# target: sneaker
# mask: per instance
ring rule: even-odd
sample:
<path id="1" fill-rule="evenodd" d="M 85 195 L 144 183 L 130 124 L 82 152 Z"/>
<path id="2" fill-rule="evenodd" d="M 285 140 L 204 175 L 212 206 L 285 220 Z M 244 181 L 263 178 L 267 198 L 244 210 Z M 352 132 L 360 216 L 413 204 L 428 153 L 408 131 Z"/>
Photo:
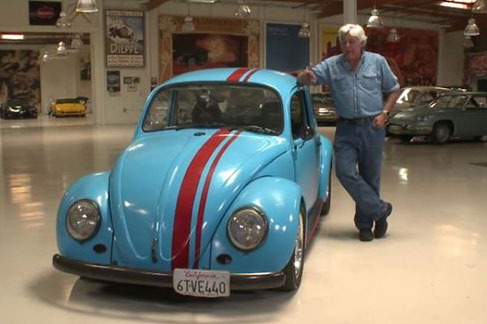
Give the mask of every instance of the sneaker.
<path id="1" fill-rule="evenodd" d="M 360 241 L 365 241 L 363 242 L 372 241 L 374 237 L 372 233 L 371 229 L 360 229 L 359 236 Z"/>
<path id="2" fill-rule="evenodd" d="M 374 235 L 375 238 L 383 238 L 386 233 L 388 226 L 387 217 L 391 215 L 392 211 L 392 204 L 388 203 L 386 203 L 386 208 L 381 217 L 375 222 Z"/>

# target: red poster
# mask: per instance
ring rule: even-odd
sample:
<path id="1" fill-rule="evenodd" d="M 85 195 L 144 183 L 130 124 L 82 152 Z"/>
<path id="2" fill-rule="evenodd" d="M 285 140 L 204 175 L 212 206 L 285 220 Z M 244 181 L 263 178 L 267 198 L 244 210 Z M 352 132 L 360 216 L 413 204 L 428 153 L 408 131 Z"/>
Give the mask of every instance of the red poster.
<path id="1" fill-rule="evenodd" d="M 393 43 L 386 41 L 391 28 L 385 27 L 378 29 L 367 29 L 366 33 L 368 37 L 366 49 L 369 51 L 379 53 L 386 58 L 391 68 L 398 78 L 401 86 L 423 86 L 436 85 L 437 73 L 438 51 L 438 42 L 439 36 L 437 31 L 424 30 L 404 28 L 396 28 L 400 38 L 399 42 Z"/>

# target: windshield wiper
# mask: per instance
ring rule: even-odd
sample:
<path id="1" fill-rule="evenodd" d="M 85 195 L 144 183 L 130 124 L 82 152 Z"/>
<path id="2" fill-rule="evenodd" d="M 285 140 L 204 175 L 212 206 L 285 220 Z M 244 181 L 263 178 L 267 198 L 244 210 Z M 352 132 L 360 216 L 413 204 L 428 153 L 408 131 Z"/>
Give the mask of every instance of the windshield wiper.
<path id="1" fill-rule="evenodd" d="M 164 128 L 167 130 L 171 129 L 178 130 L 193 128 L 219 128 L 227 126 L 225 125 L 227 124 L 216 122 L 210 122 L 208 123 L 194 123 L 182 125 L 175 126 L 171 126 Z"/>
<path id="2" fill-rule="evenodd" d="M 267 134 L 275 135 L 279 135 L 281 133 L 280 132 L 274 129 L 269 128 L 257 125 L 246 125 L 244 126 L 235 126 L 230 129 L 233 130 L 238 129 L 240 130 L 253 132 Z"/>

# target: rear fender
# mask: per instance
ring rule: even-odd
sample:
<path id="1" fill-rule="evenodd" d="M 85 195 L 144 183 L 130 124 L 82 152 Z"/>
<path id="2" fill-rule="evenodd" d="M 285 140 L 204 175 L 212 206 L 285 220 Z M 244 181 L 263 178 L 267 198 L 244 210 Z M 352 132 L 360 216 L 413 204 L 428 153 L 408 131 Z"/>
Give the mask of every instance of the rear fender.
<path id="1" fill-rule="evenodd" d="M 302 193 L 298 185 L 286 179 L 275 177 L 262 177 L 248 184 L 234 201 L 217 229 L 211 244 L 211 269 L 242 273 L 281 271 L 289 260 L 294 248 Z M 256 249 L 249 251 L 242 251 L 238 249 L 230 242 L 227 232 L 227 225 L 230 218 L 236 210 L 247 206 L 254 206 L 263 211 L 267 219 L 267 235 Z M 217 261 L 218 255 L 227 254 L 233 260 L 227 264 L 222 264 Z"/>
<path id="2" fill-rule="evenodd" d="M 57 215 L 56 232 L 58 248 L 61 255 L 80 261 L 103 264 L 110 264 L 113 233 L 111 217 L 110 214 L 108 189 L 110 172 L 101 172 L 82 177 L 70 186 L 66 191 L 61 200 Z M 93 201 L 98 205 L 101 215 L 101 222 L 98 230 L 94 237 L 87 241 L 83 242 L 79 242 L 73 239 L 68 233 L 66 229 L 66 214 L 70 206 L 76 201 L 82 199 L 88 199 Z M 94 251 L 94 245 L 101 244 L 105 246 L 105 251 L 98 253 Z"/>

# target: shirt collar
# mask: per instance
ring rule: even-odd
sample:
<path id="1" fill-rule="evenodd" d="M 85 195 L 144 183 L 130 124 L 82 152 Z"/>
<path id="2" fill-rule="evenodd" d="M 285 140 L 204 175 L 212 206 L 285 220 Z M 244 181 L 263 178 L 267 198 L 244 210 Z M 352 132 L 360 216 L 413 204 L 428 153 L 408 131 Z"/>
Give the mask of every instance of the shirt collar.
<path id="1" fill-rule="evenodd" d="M 339 61 L 342 65 L 344 67 L 349 71 L 350 70 L 350 66 L 348 61 L 343 54 L 341 54 L 339 60 Z M 366 56 L 368 56 L 368 52 L 362 49 L 361 56 L 359 62 L 359 63 L 357 66 L 356 72 L 357 72 L 364 62 Z"/>

